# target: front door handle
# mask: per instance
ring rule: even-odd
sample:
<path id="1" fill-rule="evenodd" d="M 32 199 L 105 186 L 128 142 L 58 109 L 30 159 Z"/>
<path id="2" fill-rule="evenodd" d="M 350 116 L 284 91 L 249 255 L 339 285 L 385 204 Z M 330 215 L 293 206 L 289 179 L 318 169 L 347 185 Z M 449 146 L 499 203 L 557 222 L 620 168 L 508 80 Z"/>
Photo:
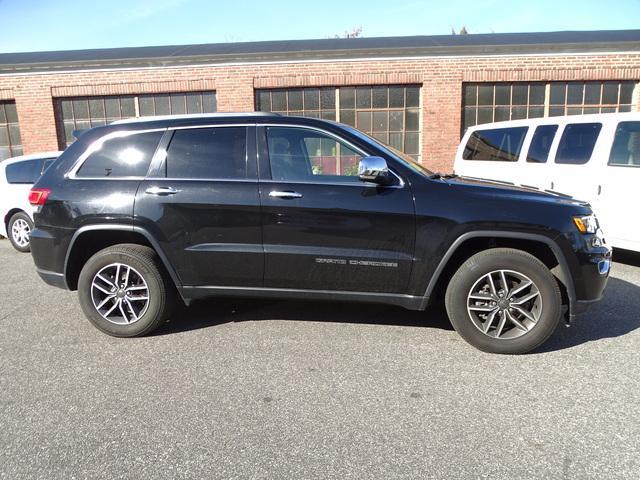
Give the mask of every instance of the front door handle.
<path id="1" fill-rule="evenodd" d="M 163 196 L 164 195 L 173 195 L 180 192 L 181 190 L 174 189 L 173 187 L 167 187 L 153 186 L 148 188 L 145 192 L 146 194 Z"/>
<path id="2" fill-rule="evenodd" d="M 303 195 L 294 191 L 270 191 L 269 196 L 273 198 L 290 199 L 301 198 Z"/>

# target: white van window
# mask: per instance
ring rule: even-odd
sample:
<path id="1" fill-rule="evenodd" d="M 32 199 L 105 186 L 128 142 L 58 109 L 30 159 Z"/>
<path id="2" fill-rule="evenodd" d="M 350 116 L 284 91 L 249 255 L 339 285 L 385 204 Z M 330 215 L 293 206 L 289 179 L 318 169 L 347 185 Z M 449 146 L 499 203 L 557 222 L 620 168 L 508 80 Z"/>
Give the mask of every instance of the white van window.
<path id="1" fill-rule="evenodd" d="M 554 137 L 558 129 L 558 125 L 541 125 L 536 128 L 528 151 L 527 160 L 528 163 L 546 163 Z"/>
<path id="2" fill-rule="evenodd" d="M 497 161 L 515 162 L 518 160 L 524 139 L 529 127 L 513 127 L 511 128 L 501 128 L 495 129 L 477 130 L 472 133 L 465 147 L 463 155 L 464 160 Z"/>
<path id="3" fill-rule="evenodd" d="M 620 122 L 617 127 L 610 155 L 608 164 L 615 166 L 625 166 L 640 167 L 640 122 Z"/>
<path id="4" fill-rule="evenodd" d="M 578 124 L 568 124 L 565 128 L 561 138 L 556 156 L 555 163 L 560 164 L 569 164 L 578 165 L 585 164 L 590 160 L 597 138 L 602 127 L 602 123 L 582 123 Z"/>

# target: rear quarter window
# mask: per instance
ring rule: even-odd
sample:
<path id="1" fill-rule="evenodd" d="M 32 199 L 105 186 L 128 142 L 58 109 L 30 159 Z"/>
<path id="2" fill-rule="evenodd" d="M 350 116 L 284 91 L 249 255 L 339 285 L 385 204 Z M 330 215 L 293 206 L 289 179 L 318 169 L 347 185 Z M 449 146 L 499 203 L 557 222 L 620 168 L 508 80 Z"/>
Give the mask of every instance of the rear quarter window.
<path id="1" fill-rule="evenodd" d="M 33 160 L 26 160 L 7 165 L 6 172 L 7 182 L 10 184 L 32 184 L 37 181 L 41 174 L 44 162 L 44 159 L 35 159 Z"/>
<path id="2" fill-rule="evenodd" d="M 99 149 L 91 153 L 82 164 L 75 175 L 80 178 L 112 178 L 135 177 L 144 177 L 147 173 L 152 158 L 163 134 L 162 130 L 153 132 L 146 132 L 111 138 L 104 141 Z"/>
<path id="3" fill-rule="evenodd" d="M 477 130 L 472 133 L 468 140 L 463 153 L 463 160 L 494 161 L 515 162 L 518 160 L 528 127 L 512 127 L 510 128 L 504 128 Z"/>
<path id="4" fill-rule="evenodd" d="M 566 125 L 559 143 L 555 161 L 556 164 L 571 164 L 575 165 L 586 164 L 590 159 L 599 134 L 602 127 L 602 123 L 582 123 L 580 124 L 570 124 Z"/>

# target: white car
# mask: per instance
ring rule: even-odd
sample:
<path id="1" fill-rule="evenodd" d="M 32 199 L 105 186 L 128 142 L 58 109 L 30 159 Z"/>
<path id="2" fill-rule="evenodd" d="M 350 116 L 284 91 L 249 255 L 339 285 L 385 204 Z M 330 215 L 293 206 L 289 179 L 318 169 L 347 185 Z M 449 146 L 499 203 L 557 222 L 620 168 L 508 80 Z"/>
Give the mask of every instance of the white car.
<path id="1" fill-rule="evenodd" d="M 33 219 L 28 198 L 30 189 L 46 169 L 63 152 L 53 151 L 10 158 L 0 163 L 0 220 L 0 236 L 8 237 L 12 244 L 19 252 L 30 252 L 30 243 L 29 236 L 33 226 Z"/>
<path id="2" fill-rule="evenodd" d="M 477 125 L 468 129 L 462 139 L 455 158 L 454 170 L 457 175 L 493 180 L 562 193 L 590 203 L 600 221 L 608 243 L 614 247 L 640 252 L 640 224 L 637 220 L 637 207 L 640 203 L 640 112 L 631 112 L 529 119 Z"/>

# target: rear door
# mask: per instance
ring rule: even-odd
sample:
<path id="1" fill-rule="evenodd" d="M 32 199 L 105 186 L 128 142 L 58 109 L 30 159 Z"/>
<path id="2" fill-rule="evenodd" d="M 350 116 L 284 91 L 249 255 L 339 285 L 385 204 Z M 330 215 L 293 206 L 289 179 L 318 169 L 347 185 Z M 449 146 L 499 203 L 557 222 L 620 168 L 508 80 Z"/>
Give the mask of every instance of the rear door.
<path id="1" fill-rule="evenodd" d="M 381 187 L 359 181 L 357 175 L 358 162 L 365 153 L 333 134 L 315 129 L 290 126 L 266 126 L 259 128 L 262 216 L 265 257 L 265 287 L 276 288 L 401 293 L 406 291 L 413 261 L 415 233 L 414 206 L 410 187 L 397 177 L 393 186 Z"/>
<path id="2" fill-rule="evenodd" d="M 134 223 L 152 233 L 175 269 L 184 286 L 233 286 L 254 287 L 262 285 L 263 267 L 260 214 L 255 155 L 255 127 L 244 125 L 179 128 L 168 132 L 163 140 L 164 158 L 157 159 L 151 176 L 143 181 L 137 192 Z"/>
<path id="3" fill-rule="evenodd" d="M 558 192 L 569 195 L 577 199 L 587 201 L 593 201 L 597 193 L 597 183 L 599 175 L 598 157 L 594 153 L 602 128 L 602 123 L 598 122 L 578 123 L 567 123 L 561 134 L 556 153 L 551 178 L 551 188 Z"/>
<path id="4" fill-rule="evenodd" d="M 636 221 L 637 215 L 636 211 L 640 201 L 640 121 L 625 121 L 617 124 L 613 138 L 613 142 L 607 157 L 608 161 L 597 183 L 597 196 L 594 206 L 601 221 L 606 238 L 615 247 L 640 251 L 640 223 Z"/>

